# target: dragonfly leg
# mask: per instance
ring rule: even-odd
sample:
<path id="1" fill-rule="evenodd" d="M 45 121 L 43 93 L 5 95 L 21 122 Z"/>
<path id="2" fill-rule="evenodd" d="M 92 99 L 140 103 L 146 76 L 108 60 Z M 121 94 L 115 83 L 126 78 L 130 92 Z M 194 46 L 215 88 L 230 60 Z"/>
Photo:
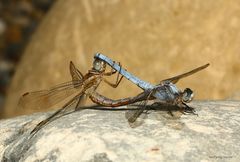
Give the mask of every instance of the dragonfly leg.
<path id="1" fill-rule="evenodd" d="M 107 80 L 104 78 L 103 81 L 109 85 L 114 88 L 116 88 L 122 80 L 123 78 L 123 76 L 121 76 L 120 80 L 119 78 L 119 81 L 117 77 L 116 83 L 112 83 Z"/>
<path id="2" fill-rule="evenodd" d="M 147 114 L 150 114 L 149 110 L 145 110 L 144 109 L 143 114 L 149 115 Z"/>
<path id="3" fill-rule="evenodd" d="M 181 106 L 180 111 L 182 114 L 186 115 L 186 113 L 183 107 L 182 108 Z"/>
<path id="4" fill-rule="evenodd" d="M 105 76 L 110 76 L 116 73 L 118 71 L 114 69 L 110 69 L 112 70 L 109 72 L 104 73 Z"/>
<path id="5" fill-rule="evenodd" d="M 116 73 L 118 71 L 115 69 L 111 68 L 111 71 L 109 72 L 104 73 L 105 76 L 110 76 Z M 118 63 L 121 69 L 121 65 L 119 61 Z"/>
<path id="6" fill-rule="evenodd" d="M 197 115 L 198 117 L 198 115 L 195 110 L 195 109 L 191 107 L 184 103 L 182 104 L 186 107 L 183 107 L 183 111 L 185 112 L 186 115 L 186 113 L 189 114 Z"/>
<path id="7" fill-rule="evenodd" d="M 115 83 L 112 83 L 108 81 L 104 78 L 103 77 L 103 81 L 112 87 L 115 88 L 119 85 L 123 78 L 123 77 L 122 75 L 119 80 L 119 77 L 120 73 L 119 71 L 117 77 L 117 78 Z M 120 67 L 120 71 L 121 71 L 121 66 L 119 62 Z M 115 69 L 115 71 L 116 71 L 116 70 Z"/>
<path id="8" fill-rule="evenodd" d="M 176 108 L 179 108 L 177 106 L 171 103 L 161 102 L 156 102 L 151 105 L 151 106 L 155 107 L 156 110 L 160 110 L 158 109 L 162 110 L 160 109 L 167 111 L 169 115 L 170 114 L 173 118 L 174 116 L 173 111 L 176 111 Z"/>
<path id="9" fill-rule="evenodd" d="M 173 118 L 174 116 L 174 115 L 171 110 L 168 110 L 168 112 Z"/>

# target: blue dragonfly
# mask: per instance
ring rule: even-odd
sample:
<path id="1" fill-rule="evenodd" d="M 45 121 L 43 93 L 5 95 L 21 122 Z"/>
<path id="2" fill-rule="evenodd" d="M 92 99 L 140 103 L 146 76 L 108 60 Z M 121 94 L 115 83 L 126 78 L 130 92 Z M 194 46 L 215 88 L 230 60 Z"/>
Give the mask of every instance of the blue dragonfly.
<path id="1" fill-rule="evenodd" d="M 120 73 L 120 74 L 143 90 L 143 92 L 134 97 L 123 100 L 126 102 L 122 103 L 121 104 L 121 100 L 117 101 L 119 105 L 123 105 L 127 103 L 132 103 L 142 101 L 146 101 L 143 103 L 141 102 L 142 105 L 140 109 L 131 114 L 127 115 L 128 121 L 131 123 L 135 122 L 135 121 L 143 112 L 147 112 L 146 107 L 148 99 L 149 100 L 155 100 L 160 104 L 179 107 L 182 113 L 187 113 L 187 112 L 195 114 L 195 113 L 194 109 L 188 106 L 187 103 L 191 102 L 193 99 L 194 95 L 193 91 L 189 88 L 187 88 L 182 91 L 175 85 L 180 79 L 184 78 L 202 70 L 208 67 L 209 63 L 194 69 L 190 71 L 170 78 L 162 80 L 159 84 L 155 85 L 152 84 L 140 79 L 134 75 L 128 72 L 126 69 L 122 68 L 119 63 L 117 63 L 108 57 L 100 53 L 96 53 L 98 54 L 95 54 L 95 59 L 98 59 L 103 61 Z M 95 101 L 95 103 L 108 106 L 104 101 Z M 95 98 L 99 98 L 101 97 L 97 97 Z"/>

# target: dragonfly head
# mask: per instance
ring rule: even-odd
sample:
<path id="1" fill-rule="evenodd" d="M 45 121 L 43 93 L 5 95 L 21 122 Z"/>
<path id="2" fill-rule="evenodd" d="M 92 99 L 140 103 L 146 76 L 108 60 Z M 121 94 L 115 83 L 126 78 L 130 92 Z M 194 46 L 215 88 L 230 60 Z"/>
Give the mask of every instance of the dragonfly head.
<path id="1" fill-rule="evenodd" d="M 106 67 L 106 63 L 103 61 L 99 59 L 95 58 L 95 59 L 93 63 L 93 69 L 97 71 L 101 72 L 105 71 Z"/>
<path id="2" fill-rule="evenodd" d="M 192 101 L 194 96 L 194 95 L 193 91 L 189 88 L 187 88 L 183 91 L 182 96 L 182 100 L 184 103 L 188 103 Z"/>

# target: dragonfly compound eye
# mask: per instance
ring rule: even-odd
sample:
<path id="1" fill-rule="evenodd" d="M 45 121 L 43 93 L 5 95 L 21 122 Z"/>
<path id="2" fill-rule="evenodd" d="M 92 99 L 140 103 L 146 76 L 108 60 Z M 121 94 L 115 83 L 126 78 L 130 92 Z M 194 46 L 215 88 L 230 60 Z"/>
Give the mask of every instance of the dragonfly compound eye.
<path id="1" fill-rule="evenodd" d="M 93 68 L 98 71 L 104 71 L 106 67 L 106 63 L 98 59 L 95 59 L 93 63 Z"/>
<path id="2" fill-rule="evenodd" d="M 189 88 L 186 88 L 183 93 L 183 94 L 182 98 L 183 102 L 191 102 L 194 96 L 194 95 L 193 91 Z"/>

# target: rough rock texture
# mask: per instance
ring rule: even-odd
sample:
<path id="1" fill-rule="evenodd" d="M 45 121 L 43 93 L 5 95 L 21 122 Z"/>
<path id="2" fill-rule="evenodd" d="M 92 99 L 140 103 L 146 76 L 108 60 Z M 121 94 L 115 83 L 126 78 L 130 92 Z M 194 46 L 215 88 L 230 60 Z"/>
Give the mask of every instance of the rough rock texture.
<path id="1" fill-rule="evenodd" d="M 240 46 L 240 1 L 236 0 L 210 0 L 207 2 L 200 0 L 171 1 L 151 0 L 133 0 L 129 1 L 125 0 L 67 0 L 59 0 L 52 9 L 37 31 L 27 49 L 18 68 L 9 91 L 9 96 L 5 108 L 5 116 L 12 116 L 18 113 L 26 113 L 27 110 L 18 111 L 16 107 L 19 96 L 27 91 L 38 90 L 69 80 L 68 64 L 70 60 L 74 61 L 84 74 L 91 65 L 94 52 L 101 52 L 122 63 L 124 67 L 141 78 L 156 84 L 161 80 L 186 71 L 208 62 L 212 65 L 208 69 L 179 83 L 181 87 L 190 87 L 197 91 L 197 98 L 208 99 L 239 98 L 239 95 L 234 93 L 240 91 L 240 84 L 232 84 L 240 81 L 240 77 L 235 77 L 240 75 L 240 60 L 239 56 Z M 102 85 L 101 90 L 105 95 L 117 98 L 134 95 L 139 92 L 138 88 L 125 80 L 122 85 L 116 92 L 112 93 L 112 89 Z"/>
<path id="2" fill-rule="evenodd" d="M 29 116 L 24 116 L 16 118 L 0 121 L 0 157 L 2 161 L 89 161 L 107 162 L 114 161 L 118 162 L 131 161 L 228 161 L 240 161 L 240 156 L 239 152 L 240 148 L 240 136 L 239 132 L 240 128 L 240 116 L 239 101 L 199 101 L 192 104 L 196 109 L 199 116 L 191 115 L 186 115 L 171 117 L 164 111 L 157 111 L 151 112 L 145 120 L 143 124 L 135 128 L 131 128 L 124 117 L 124 112 L 120 111 L 83 110 L 72 113 L 56 120 L 49 124 L 38 132 L 35 136 L 29 139 L 29 131 L 41 120 L 47 116 L 45 115 L 37 114 Z"/>

